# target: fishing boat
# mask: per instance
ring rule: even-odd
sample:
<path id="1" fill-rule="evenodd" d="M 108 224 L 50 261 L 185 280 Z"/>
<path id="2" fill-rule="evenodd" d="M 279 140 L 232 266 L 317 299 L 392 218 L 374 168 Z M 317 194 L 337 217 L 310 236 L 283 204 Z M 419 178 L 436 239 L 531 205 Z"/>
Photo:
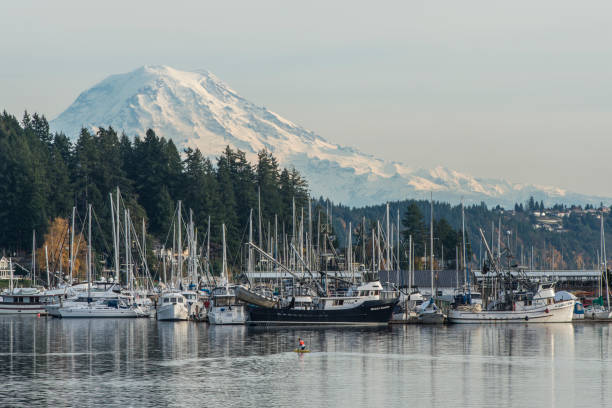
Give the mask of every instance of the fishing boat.
<path id="1" fill-rule="evenodd" d="M 351 294 L 344 296 L 327 296 L 313 297 L 311 305 L 296 307 L 293 296 L 290 302 L 286 307 L 279 303 L 274 307 L 265 307 L 248 304 L 247 308 L 249 315 L 248 323 L 252 325 L 385 325 L 389 323 L 394 309 L 399 300 L 396 292 L 385 292 L 379 280 L 361 285 Z"/>
<path id="2" fill-rule="evenodd" d="M 214 288 L 211 294 L 210 304 L 207 313 L 208 319 L 211 324 L 220 325 L 245 324 L 247 317 L 244 303 L 236 297 L 234 285 L 225 284 L 225 285 Z"/>
<path id="3" fill-rule="evenodd" d="M 472 304 L 469 300 L 465 303 L 456 301 L 448 313 L 448 321 L 452 323 L 556 323 L 571 322 L 573 317 L 575 300 L 571 298 L 566 300 L 555 298 L 554 282 L 536 282 L 529 279 L 521 268 L 515 270 L 502 268 L 499 256 L 495 258 L 492 253 L 482 230 L 478 229 L 489 257 L 489 263 L 482 269 L 485 276 L 482 283 L 483 291 L 490 290 L 490 296 L 483 296 L 483 303 Z"/>
<path id="4" fill-rule="evenodd" d="M 182 293 L 177 291 L 178 292 L 166 292 L 162 294 L 157 309 L 157 320 L 162 321 L 166 321 L 189 320 L 189 311 L 187 299 L 185 297 Z"/>
<path id="5" fill-rule="evenodd" d="M 535 290 L 512 291 L 507 299 L 503 297 L 497 302 L 492 304 L 484 311 L 479 304 L 470 306 L 458 307 L 448 311 L 448 320 L 452 323 L 562 323 L 571 322 L 573 318 L 575 301 L 573 299 L 556 301 L 553 281 L 538 283 Z"/>

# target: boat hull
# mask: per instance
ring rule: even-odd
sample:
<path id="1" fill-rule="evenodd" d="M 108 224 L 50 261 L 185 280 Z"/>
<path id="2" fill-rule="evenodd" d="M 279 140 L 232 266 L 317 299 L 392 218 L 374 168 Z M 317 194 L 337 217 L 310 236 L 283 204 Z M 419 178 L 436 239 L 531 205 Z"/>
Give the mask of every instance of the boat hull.
<path id="1" fill-rule="evenodd" d="M 443 324 L 445 320 L 445 315 L 441 312 L 437 312 L 435 313 L 423 313 L 418 315 L 418 321 L 422 324 Z"/>
<path id="2" fill-rule="evenodd" d="M 512 323 L 568 323 L 572 321 L 574 309 L 574 300 L 568 300 L 527 310 L 511 311 L 488 311 L 484 310 L 480 311 L 449 310 L 448 315 L 448 321 L 451 323 L 464 324 L 489 324 Z"/>
<path id="3" fill-rule="evenodd" d="M 397 304 L 397 299 L 391 301 L 371 300 L 362 302 L 357 306 L 353 308 L 325 309 L 313 309 L 309 310 L 295 309 L 265 308 L 248 305 L 249 319 L 248 324 L 257 325 L 385 325 L 389 323 L 392 315 L 394 306 Z"/>
<path id="4" fill-rule="evenodd" d="M 236 286 L 235 292 L 236 297 L 246 303 L 255 305 L 263 307 L 271 308 L 275 306 L 277 302 L 276 300 L 265 297 L 244 287 L 240 286 Z"/>
<path id="5" fill-rule="evenodd" d="M 0 304 L 0 314 L 46 314 L 46 305 L 40 304 Z"/>
<path id="6" fill-rule="evenodd" d="M 81 307 L 77 308 L 59 308 L 59 314 L 61 318 L 135 318 L 141 317 L 143 316 L 133 309 L 124 309 L 120 308 L 116 309 L 112 308 L 105 309 L 93 307 Z"/>
<path id="7" fill-rule="evenodd" d="M 184 303 L 177 303 L 175 304 L 164 304 L 158 307 L 157 314 L 157 321 L 181 321 L 188 320 L 189 316 L 188 310 Z"/>
<path id="8" fill-rule="evenodd" d="M 217 325 L 230 325 L 234 324 L 238 325 L 245 324 L 247 319 L 247 315 L 245 309 L 243 305 L 235 305 L 230 307 L 226 306 L 220 307 L 211 307 L 207 315 L 209 323 Z"/>

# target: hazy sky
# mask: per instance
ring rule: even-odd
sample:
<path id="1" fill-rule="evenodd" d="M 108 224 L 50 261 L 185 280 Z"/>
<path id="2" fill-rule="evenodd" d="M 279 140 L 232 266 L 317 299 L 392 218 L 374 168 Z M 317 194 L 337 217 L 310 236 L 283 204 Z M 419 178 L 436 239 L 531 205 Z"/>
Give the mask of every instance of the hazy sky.
<path id="1" fill-rule="evenodd" d="M 502 177 L 513 181 L 562 186 L 577 192 L 612 196 L 612 160 L 612 4 L 608 1 L 408 1 L 244 1 L 22 1 L 4 2 L 0 9 L 0 108 L 20 116 L 24 109 L 43 112 L 51 119 L 65 109 L 81 92 L 110 74 L 130 71 L 144 64 L 165 64 L 181 69 L 207 68 L 247 98 L 313 130 L 333 142 L 356 147 L 365 152 L 420 168 L 441 165 L 482 177 Z"/>

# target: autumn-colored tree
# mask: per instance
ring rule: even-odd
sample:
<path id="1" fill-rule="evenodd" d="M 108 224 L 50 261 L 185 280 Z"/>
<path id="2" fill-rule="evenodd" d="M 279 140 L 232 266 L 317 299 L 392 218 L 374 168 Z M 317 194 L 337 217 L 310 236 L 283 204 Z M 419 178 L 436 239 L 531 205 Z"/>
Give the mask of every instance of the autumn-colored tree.
<path id="1" fill-rule="evenodd" d="M 44 236 L 44 241 L 37 251 L 37 266 L 40 271 L 46 271 L 45 245 L 48 252 L 49 270 L 51 275 L 59 274 L 61 262 L 62 275 L 68 275 L 70 267 L 70 227 L 68 221 L 63 218 L 57 217 L 52 221 L 47 232 Z M 85 261 L 87 244 L 82 234 L 75 231 L 74 246 L 75 244 L 74 265 L 73 278 L 81 280 L 85 278 Z M 46 278 L 46 273 L 42 272 L 42 276 Z"/>

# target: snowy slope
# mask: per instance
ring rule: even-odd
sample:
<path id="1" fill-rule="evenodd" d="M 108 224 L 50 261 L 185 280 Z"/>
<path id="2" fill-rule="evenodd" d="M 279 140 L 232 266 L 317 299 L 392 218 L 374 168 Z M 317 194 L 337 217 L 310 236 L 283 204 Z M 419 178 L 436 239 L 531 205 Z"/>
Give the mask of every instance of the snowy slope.
<path id="1" fill-rule="evenodd" d="M 52 128 L 75 138 L 82 127 L 90 128 L 111 126 L 130 135 L 143 135 L 147 128 L 153 128 L 158 135 L 172 138 L 178 146 L 196 147 L 209 156 L 218 155 L 228 144 L 244 151 L 252 158 L 260 150 L 265 148 L 272 152 L 283 166 L 297 168 L 309 181 L 313 195 L 322 195 L 343 203 L 356 206 L 414 197 L 425 197 L 432 190 L 437 200 L 458 201 L 463 195 L 468 201 L 507 205 L 525 201 L 531 195 L 549 202 L 586 202 L 599 203 L 600 199 L 570 193 L 560 188 L 517 184 L 501 180 L 491 180 L 476 178 L 441 167 L 430 170 L 413 169 L 401 163 L 384 161 L 351 148 L 333 144 L 316 134 L 244 99 L 226 84 L 207 71 L 186 72 L 163 66 L 145 66 L 129 73 L 112 75 L 78 96 L 74 103 L 50 123 Z"/>

